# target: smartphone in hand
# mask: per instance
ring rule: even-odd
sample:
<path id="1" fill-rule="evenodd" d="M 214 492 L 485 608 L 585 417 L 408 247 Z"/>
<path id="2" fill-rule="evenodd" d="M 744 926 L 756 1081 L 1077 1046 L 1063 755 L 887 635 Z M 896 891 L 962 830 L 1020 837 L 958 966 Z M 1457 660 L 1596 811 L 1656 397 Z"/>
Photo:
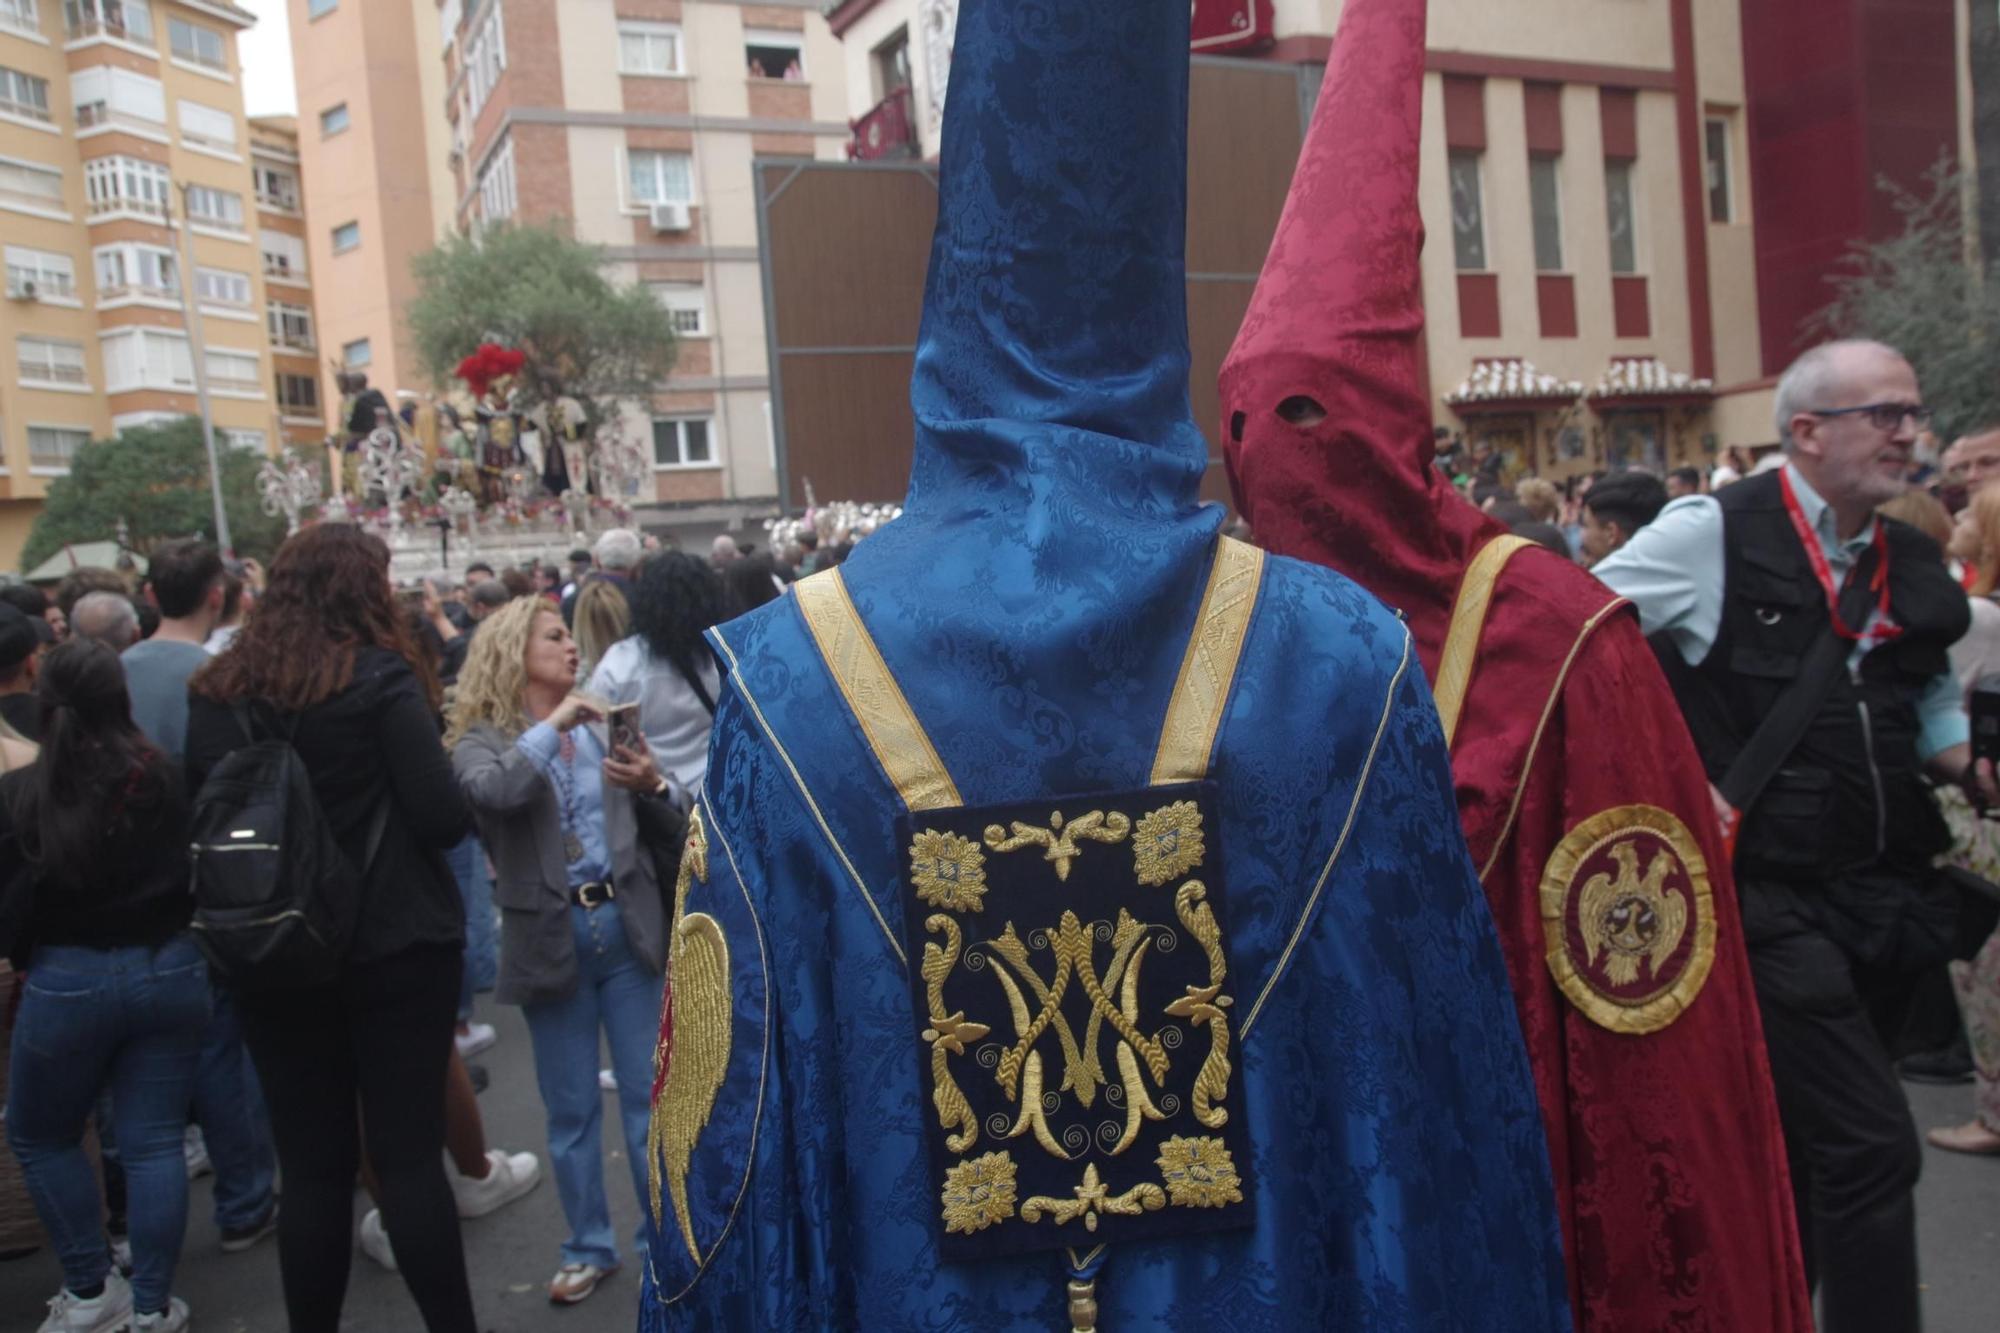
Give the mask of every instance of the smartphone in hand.
<path id="1" fill-rule="evenodd" d="M 633 702 L 612 706 L 606 713 L 610 740 L 613 747 L 622 747 L 637 755 L 646 754 L 646 742 L 644 734 L 639 724 L 638 703 Z"/>

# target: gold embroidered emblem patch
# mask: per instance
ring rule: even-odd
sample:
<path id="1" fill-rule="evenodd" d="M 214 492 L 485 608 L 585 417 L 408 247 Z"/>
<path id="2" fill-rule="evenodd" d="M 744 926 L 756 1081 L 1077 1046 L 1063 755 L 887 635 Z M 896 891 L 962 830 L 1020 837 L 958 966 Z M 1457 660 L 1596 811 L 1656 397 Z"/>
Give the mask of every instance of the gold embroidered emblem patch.
<path id="1" fill-rule="evenodd" d="M 1178 801 L 1154 810 L 1139 821 L 1133 839 L 1136 877 L 1140 883 L 1151 886 L 1163 885 L 1199 865 L 1204 855 L 1202 823 L 1198 806 L 1190 801 Z"/>
<path id="2" fill-rule="evenodd" d="M 1014 1217 L 1016 1205 L 1016 1167 L 1010 1155 L 1002 1150 L 970 1159 L 947 1171 L 942 1193 L 942 1214 L 946 1232 L 971 1234 Z"/>
<path id="3" fill-rule="evenodd" d="M 909 848 L 911 885 L 918 898 L 928 905 L 954 911 L 979 911 L 986 889 L 984 855 L 977 843 L 959 835 L 928 829 L 914 836 Z"/>
<path id="4" fill-rule="evenodd" d="M 1577 824 L 1552 853 L 1539 888 L 1548 965 L 1560 989 L 1588 1018 L 1613 1031 L 1642 1035 L 1668 1026 L 1693 1003 L 1712 967 L 1717 926 L 1705 860 L 1693 835 L 1676 816 L 1656 806 L 1632 805 L 1607 809 Z"/>
<path id="5" fill-rule="evenodd" d="M 1187 1137 L 1175 1136 L 1163 1142 L 1156 1161 L 1172 1202 L 1177 1206 L 1200 1207 L 1217 1207 L 1242 1201 L 1239 1177 L 1229 1150 L 1221 1140 L 1208 1136 Z"/>
<path id="6" fill-rule="evenodd" d="M 928 810 L 900 820 L 901 840 L 910 850 L 903 903 L 920 1040 L 934 1185 L 942 1203 L 939 1254 L 947 1263 L 1090 1242 L 1119 1243 L 1249 1224 L 1251 1183 L 1238 1174 L 1249 1147 L 1247 1118 L 1240 1113 L 1242 1075 L 1232 1053 L 1233 979 L 1225 944 L 1228 923 L 1212 783 L 1094 794 L 1051 810 L 1055 802 Z M 975 839 L 984 849 L 979 901 L 960 909 L 944 899 L 962 901 Z"/>

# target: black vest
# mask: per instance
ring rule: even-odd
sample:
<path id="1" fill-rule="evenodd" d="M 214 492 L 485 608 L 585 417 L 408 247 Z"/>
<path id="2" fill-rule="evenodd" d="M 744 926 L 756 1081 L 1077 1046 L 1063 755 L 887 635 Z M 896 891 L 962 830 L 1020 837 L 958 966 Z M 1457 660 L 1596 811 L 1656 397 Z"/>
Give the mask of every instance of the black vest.
<path id="1" fill-rule="evenodd" d="M 1887 541 L 1891 616 L 1904 633 L 1864 655 L 1858 677 L 1841 671 L 1809 729 L 1744 818 L 1736 862 L 1740 874 L 1813 879 L 1892 859 L 1898 863 L 1932 856 L 1950 841 L 1918 759 L 1919 698 L 1935 677 L 1949 670 L 1948 648 L 1970 627 L 1969 601 L 1945 567 L 1937 544 L 1909 525 L 1878 517 Z M 1718 780 L 1797 675 L 1810 648 L 1831 621 L 1826 599 L 1784 505 L 1777 471 L 1739 481 L 1717 493 L 1725 530 L 1725 596 L 1718 636 L 1705 660 L 1692 670 L 1678 664 L 1670 674 L 1711 781 Z M 1878 559 L 1872 547 L 1855 566 L 1852 577 L 1872 578 Z"/>

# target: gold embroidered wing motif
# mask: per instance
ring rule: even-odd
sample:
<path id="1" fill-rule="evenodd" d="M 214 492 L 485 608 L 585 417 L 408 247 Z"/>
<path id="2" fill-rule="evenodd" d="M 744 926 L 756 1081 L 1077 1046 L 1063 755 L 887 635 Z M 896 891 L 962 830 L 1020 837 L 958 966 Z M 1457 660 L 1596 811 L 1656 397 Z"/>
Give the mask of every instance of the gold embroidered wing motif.
<path id="1" fill-rule="evenodd" d="M 1176 909 L 1183 924 L 1202 947 L 1209 963 L 1210 977 L 1208 986 L 1187 986 L 1187 994 L 1166 1006 L 1166 1014 L 1189 1019 L 1193 1026 L 1208 1026 L 1211 1036 L 1211 1048 L 1196 1078 L 1192 1097 L 1194 1114 L 1203 1125 L 1211 1129 L 1221 1127 L 1229 1118 L 1226 1110 L 1212 1103 L 1227 1096 L 1227 1082 L 1231 1067 L 1229 1058 L 1230 1028 L 1226 1011 L 1234 1001 L 1222 992 L 1228 968 L 1221 944 L 1219 927 L 1206 900 L 1206 889 L 1202 882 L 1191 880 L 1184 883 L 1176 894 Z"/>
<path id="2" fill-rule="evenodd" d="M 962 946 L 961 928 L 950 916 L 940 913 L 926 919 L 926 932 L 945 935 L 944 947 L 926 941 L 920 971 L 926 986 L 930 1022 L 921 1035 L 931 1047 L 934 1104 L 942 1127 L 958 1126 L 960 1132 L 947 1136 L 946 1145 L 955 1153 L 967 1152 L 978 1139 L 978 1119 L 950 1071 L 950 1055 L 961 1055 L 989 1033 L 989 1026 L 967 1020 L 964 1010 L 946 1014 L 942 986 L 957 963 Z"/>
<path id="3" fill-rule="evenodd" d="M 694 1234 L 686 1187 L 693 1150 L 710 1117 L 728 1067 L 733 1035 L 733 1019 L 728 946 L 718 921 L 705 913 L 686 913 L 686 900 L 694 880 L 708 880 L 707 839 L 699 808 L 692 813 L 675 892 L 675 922 L 672 929 L 669 998 L 672 1028 L 657 1057 L 665 1060 L 663 1083 L 653 1108 L 648 1137 L 650 1203 L 655 1223 L 663 1225 L 661 1166 L 683 1240 L 697 1265 L 703 1261 Z"/>
<path id="4" fill-rule="evenodd" d="M 1035 1224 L 1046 1214 L 1059 1226 L 1081 1218 L 1087 1231 L 1096 1232 L 1099 1214 L 1132 1216 L 1145 1211 L 1157 1211 L 1165 1205 L 1167 1196 L 1160 1186 L 1145 1181 L 1115 1196 L 1100 1179 L 1095 1163 L 1088 1163 L 1081 1184 L 1073 1188 L 1074 1200 L 1061 1200 L 1047 1196 L 1033 1196 L 1022 1203 L 1019 1214 L 1023 1221 Z"/>

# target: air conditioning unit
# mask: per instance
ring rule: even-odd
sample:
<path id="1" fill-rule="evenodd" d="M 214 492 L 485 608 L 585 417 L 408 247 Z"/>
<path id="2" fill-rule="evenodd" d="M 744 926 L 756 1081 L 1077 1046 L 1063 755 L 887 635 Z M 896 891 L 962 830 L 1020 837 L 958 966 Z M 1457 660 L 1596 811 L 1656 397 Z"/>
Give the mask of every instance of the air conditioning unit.
<path id="1" fill-rule="evenodd" d="M 23 281 L 8 291 L 9 299 L 22 302 L 34 302 L 39 299 L 37 284 L 33 281 Z"/>
<path id="2" fill-rule="evenodd" d="M 691 228 L 690 206 L 682 203 L 657 203 L 649 205 L 649 218 L 652 229 L 656 232 L 685 232 Z"/>

